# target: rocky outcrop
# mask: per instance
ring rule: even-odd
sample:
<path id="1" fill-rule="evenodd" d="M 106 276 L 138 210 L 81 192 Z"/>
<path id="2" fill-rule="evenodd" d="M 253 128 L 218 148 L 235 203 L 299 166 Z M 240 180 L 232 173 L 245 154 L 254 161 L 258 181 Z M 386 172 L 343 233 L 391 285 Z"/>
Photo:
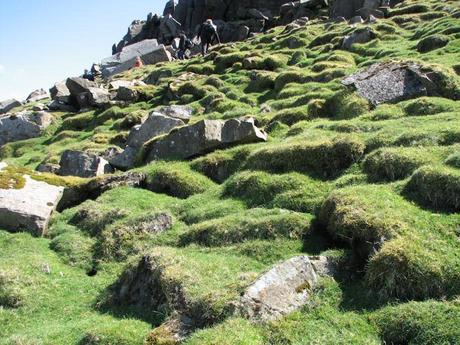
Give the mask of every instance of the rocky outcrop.
<path id="1" fill-rule="evenodd" d="M 49 92 L 43 89 L 39 89 L 34 91 L 27 97 L 26 101 L 30 103 L 31 102 L 36 102 L 45 99 L 49 98 L 50 97 Z"/>
<path id="2" fill-rule="evenodd" d="M 77 151 L 67 150 L 62 154 L 58 174 L 62 176 L 75 176 L 85 178 L 93 177 L 102 175 L 112 173 L 113 169 L 106 160 L 93 154 Z"/>
<path id="3" fill-rule="evenodd" d="M 70 92 L 70 91 L 66 85 L 66 82 L 62 81 L 62 82 L 55 83 L 55 84 L 50 90 L 49 89 L 52 100 L 60 102 L 67 103 L 69 102 Z"/>
<path id="4" fill-rule="evenodd" d="M 244 293 L 240 302 L 240 309 L 242 314 L 252 320 L 262 322 L 275 320 L 300 308 L 308 301 L 317 282 L 317 275 L 312 264 L 307 256 L 299 256 L 288 260 L 276 266 L 256 280 Z"/>
<path id="5" fill-rule="evenodd" d="M 64 188 L 50 185 L 44 182 L 35 181 L 28 176 L 23 176 L 25 181 L 24 186 L 18 189 L 13 188 L 9 189 L 0 189 L 0 228 L 12 231 L 25 231 L 30 232 L 35 235 L 40 236 L 46 233 L 48 223 L 52 214 L 61 198 Z M 7 166 L 0 163 L 0 171 Z"/>
<path id="6" fill-rule="evenodd" d="M 371 15 L 377 18 L 382 18 L 386 13 L 388 8 L 393 6 L 402 1 L 403 0 L 331 0 L 330 3 L 330 17 L 334 19 L 344 17 L 342 18 L 350 19 L 356 16 L 360 16 L 365 19 L 369 19 Z"/>
<path id="7" fill-rule="evenodd" d="M 37 137 L 52 123 L 52 116 L 48 113 L 44 111 L 37 112 L 26 112 L 15 114 L 0 116 L 0 146 L 9 142 L 13 142 Z"/>
<path id="8" fill-rule="evenodd" d="M 104 78 L 107 78 L 133 68 L 137 57 L 140 57 L 145 64 L 155 64 L 159 62 L 171 61 L 173 56 L 166 50 L 165 46 L 161 44 L 159 45 L 157 39 L 147 39 L 123 48 L 121 51 L 110 57 L 102 60 L 101 64 L 102 74 Z"/>
<path id="9" fill-rule="evenodd" d="M 189 126 L 179 128 L 165 137 L 150 142 L 145 149 L 147 154 L 146 161 L 149 161 L 174 158 L 179 159 L 186 159 L 201 155 L 218 149 L 234 145 L 251 143 L 265 141 L 267 140 L 267 134 L 255 126 L 253 119 L 246 119 L 242 120 L 232 119 L 227 121 L 217 120 L 204 120 Z"/>
<path id="10" fill-rule="evenodd" d="M 10 100 L 1 101 L 0 104 L 0 114 L 4 114 L 9 112 L 15 108 L 19 107 L 23 104 L 15 99 L 8 99 Z"/>
<path id="11" fill-rule="evenodd" d="M 160 135 L 166 134 L 176 127 L 185 125 L 185 123 L 180 119 L 164 115 L 158 112 L 152 112 L 147 120 L 140 125 L 133 127 L 128 137 L 127 145 L 124 151 L 111 159 L 109 163 L 118 168 L 124 170 L 131 168 L 135 165 L 137 155 L 143 145 L 150 140 Z"/>
<path id="12" fill-rule="evenodd" d="M 411 62 L 403 63 L 390 62 L 388 63 L 377 63 L 345 78 L 341 84 L 355 88 L 358 94 L 366 99 L 374 105 L 385 103 L 395 103 L 404 100 L 425 96 L 450 96 L 456 100 L 458 94 L 452 95 L 448 94 L 450 90 L 445 90 L 442 79 L 445 78 L 438 73 L 429 70 L 425 70 L 419 65 Z"/>
<path id="13" fill-rule="evenodd" d="M 67 78 L 66 85 L 69 90 L 70 94 L 70 103 L 75 106 L 79 109 L 90 107 L 102 107 L 110 101 L 111 97 L 109 91 L 103 88 L 98 87 L 97 83 L 78 77 Z"/>

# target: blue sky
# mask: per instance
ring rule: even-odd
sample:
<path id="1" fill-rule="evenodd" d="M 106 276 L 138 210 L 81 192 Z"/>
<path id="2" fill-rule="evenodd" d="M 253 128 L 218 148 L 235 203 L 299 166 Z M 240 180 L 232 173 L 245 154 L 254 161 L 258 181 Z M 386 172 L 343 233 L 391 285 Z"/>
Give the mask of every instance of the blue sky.
<path id="1" fill-rule="evenodd" d="M 38 88 L 49 88 L 57 81 L 62 80 L 69 76 L 79 75 L 94 62 L 98 62 L 111 54 L 111 46 L 125 35 L 129 24 L 135 19 L 145 19 L 149 12 L 160 13 L 164 9 L 165 0 L 49 0 L 0 0 L 0 100 L 11 98 L 25 99 L 30 92 Z"/>

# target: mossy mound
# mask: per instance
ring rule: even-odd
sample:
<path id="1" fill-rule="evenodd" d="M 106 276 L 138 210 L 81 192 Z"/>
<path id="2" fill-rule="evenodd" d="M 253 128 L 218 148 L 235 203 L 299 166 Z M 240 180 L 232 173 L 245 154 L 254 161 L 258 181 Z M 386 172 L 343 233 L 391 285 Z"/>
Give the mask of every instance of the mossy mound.
<path id="1" fill-rule="evenodd" d="M 273 210 L 253 209 L 243 214 L 239 213 L 237 214 L 211 220 L 193 225 L 180 239 L 181 244 L 185 245 L 191 243 L 195 243 L 206 246 L 219 246 L 232 244 L 249 240 L 257 239 L 272 240 L 283 237 L 293 239 L 301 239 L 310 229 L 311 216 L 303 214 L 279 210 Z"/>
<path id="2" fill-rule="evenodd" d="M 191 170 L 188 165 L 182 164 L 163 163 L 163 164 L 156 163 L 143 170 L 147 173 L 146 187 L 150 190 L 157 193 L 163 193 L 180 198 L 186 198 L 192 195 L 202 193 L 213 187 L 214 183 L 204 176 Z"/>
<path id="3" fill-rule="evenodd" d="M 412 198 L 417 201 L 422 205 L 427 206 L 436 210 L 452 212 L 458 212 L 460 209 L 460 173 L 458 170 L 446 167 L 436 166 L 433 165 L 420 168 L 412 176 L 406 187 L 406 193 Z"/>
<path id="4" fill-rule="evenodd" d="M 428 301 L 426 302 L 412 302 L 395 306 L 385 307 L 371 315 L 371 320 L 377 327 L 383 341 L 396 344 L 431 344 L 435 345 L 448 344 L 455 344 L 460 342 L 460 332 L 458 328 L 458 321 L 460 317 L 460 307 L 458 302 L 442 302 Z"/>
<path id="5" fill-rule="evenodd" d="M 338 138 L 331 140 L 319 142 L 299 143 L 292 143 L 275 146 L 271 148 L 264 148 L 254 152 L 248 158 L 245 167 L 250 169 L 259 170 L 263 170 L 278 173 L 294 171 L 308 173 L 321 178 L 329 178 L 337 175 L 361 159 L 365 149 L 364 144 L 360 141 L 350 137 Z"/>

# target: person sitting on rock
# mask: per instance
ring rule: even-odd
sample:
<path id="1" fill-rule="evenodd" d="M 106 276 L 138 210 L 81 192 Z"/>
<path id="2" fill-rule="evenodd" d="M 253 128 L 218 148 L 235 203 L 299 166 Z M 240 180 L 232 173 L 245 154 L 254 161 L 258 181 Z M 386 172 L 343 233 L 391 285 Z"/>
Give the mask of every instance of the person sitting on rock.
<path id="1" fill-rule="evenodd" d="M 168 16 L 166 15 L 170 15 L 174 16 L 175 12 L 175 11 L 177 4 L 176 0 L 169 0 L 166 4 L 163 14 L 164 17 Z"/>
<path id="2" fill-rule="evenodd" d="M 183 33 L 182 32 L 179 36 L 179 42 L 177 54 L 178 59 L 183 60 L 187 58 L 187 50 L 191 49 L 193 46 L 193 44 L 191 40 Z"/>
<path id="3" fill-rule="evenodd" d="M 217 27 L 213 22 L 211 19 L 207 19 L 201 26 L 199 34 L 201 41 L 202 50 L 202 54 L 204 57 L 207 53 L 210 46 L 216 41 L 220 44 L 221 44 L 220 38 L 218 32 Z"/>
<path id="4" fill-rule="evenodd" d="M 90 81 L 94 81 L 95 79 L 93 74 L 87 69 L 85 69 L 82 78 Z"/>
<path id="5" fill-rule="evenodd" d="M 139 68 L 144 66 L 142 59 L 138 56 L 136 59 L 134 66 L 134 68 Z"/>

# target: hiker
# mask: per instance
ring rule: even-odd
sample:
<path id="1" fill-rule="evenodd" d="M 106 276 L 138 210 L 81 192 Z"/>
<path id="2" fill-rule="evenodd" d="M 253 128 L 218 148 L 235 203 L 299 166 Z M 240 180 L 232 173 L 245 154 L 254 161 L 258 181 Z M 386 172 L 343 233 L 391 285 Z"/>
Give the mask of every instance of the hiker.
<path id="1" fill-rule="evenodd" d="M 213 22 L 211 19 L 207 19 L 202 25 L 200 29 L 199 36 L 201 40 L 202 50 L 202 54 L 204 57 L 207 53 L 210 46 L 217 40 L 218 43 L 221 44 L 220 38 L 218 32 L 217 27 Z"/>
<path id="2" fill-rule="evenodd" d="M 193 46 L 193 44 L 191 40 L 183 33 L 182 32 L 179 36 L 179 42 L 177 54 L 178 59 L 183 60 L 184 60 L 189 57 L 187 55 L 187 50 L 191 49 Z"/>
<path id="3" fill-rule="evenodd" d="M 94 81 L 95 79 L 93 74 L 87 69 L 85 69 L 82 78 L 90 81 Z"/>
<path id="4" fill-rule="evenodd" d="M 144 65 L 140 57 L 138 56 L 136 59 L 134 66 L 134 68 L 139 68 L 144 66 Z"/>

